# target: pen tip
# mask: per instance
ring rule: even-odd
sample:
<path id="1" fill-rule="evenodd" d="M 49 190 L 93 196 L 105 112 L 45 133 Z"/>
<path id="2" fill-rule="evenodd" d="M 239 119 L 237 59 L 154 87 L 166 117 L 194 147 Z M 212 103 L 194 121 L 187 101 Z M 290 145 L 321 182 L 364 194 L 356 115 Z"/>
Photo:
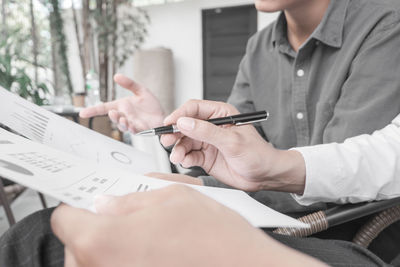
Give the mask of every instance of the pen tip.
<path id="1" fill-rule="evenodd" d="M 146 130 L 135 134 L 135 136 L 147 136 L 154 135 L 154 130 Z"/>

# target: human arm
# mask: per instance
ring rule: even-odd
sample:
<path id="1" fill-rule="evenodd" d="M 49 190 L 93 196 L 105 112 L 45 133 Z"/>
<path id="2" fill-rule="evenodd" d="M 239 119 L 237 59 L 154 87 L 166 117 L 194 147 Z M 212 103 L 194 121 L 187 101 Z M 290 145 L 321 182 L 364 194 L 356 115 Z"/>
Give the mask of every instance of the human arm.
<path id="1" fill-rule="evenodd" d="M 287 247 L 267 236 L 260 230 L 251 226 L 248 222 L 236 213 L 193 189 L 180 185 L 174 185 L 165 188 L 148 192 L 136 193 L 122 197 L 112 198 L 101 198 L 97 205 L 98 215 L 82 210 L 65 206 L 58 207 L 52 216 L 51 223 L 54 232 L 65 245 L 65 267 L 113 266 L 223 266 L 327 266 L 312 258 Z"/>
<path id="2" fill-rule="evenodd" d="M 400 171 L 400 115 L 388 126 L 370 135 L 362 135 L 347 139 L 343 144 L 334 143 L 305 147 L 296 148 L 288 151 L 277 150 L 253 133 L 254 129 L 250 126 L 231 127 L 225 128 L 215 126 L 201 120 L 193 120 L 193 129 L 189 131 L 185 129 L 180 129 L 186 136 L 179 140 L 171 155 L 171 160 L 184 166 L 198 165 L 224 183 L 243 190 L 252 191 L 264 189 L 293 192 L 297 192 L 296 199 L 302 204 L 306 205 L 321 201 L 330 202 L 358 202 L 398 197 L 400 193 L 398 178 Z M 190 101 L 168 117 L 167 122 L 177 121 L 179 129 L 181 120 L 177 118 L 186 116 L 206 119 L 209 116 L 218 116 L 231 115 L 236 112 L 233 107 L 223 103 L 207 101 Z M 166 143 L 172 143 L 182 137 L 181 135 L 162 136 L 162 141 Z M 219 114 L 222 110 L 227 113 Z"/>
<path id="3" fill-rule="evenodd" d="M 399 177 L 400 171 L 400 114 L 393 121 L 390 125 L 370 135 L 362 135 L 348 139 L 340 144 L 335 143 L 299 148 L 295 149 L 301 153 L 304 158 L 306 166 L 306 184 L 303 196 L 295 195 L 295 198 L 300 204 L 307 205 L 322 201 L 327 202 L 335 202 L 339 203 L 356 202 L 394 198 L 400 196 L 400 181 Z"/>
<path id="4" fill-rule="evenodd" d="M 118 128 L 122 131 L 129 131 L 133 133 L 144 130 L 156 127 L 161 126 L 164 118 L 164 113 L 158 100 L 149 90 L 123 75 L 119 74 L 114 76 L 114 81 L 134 94 L 132 96 L 128 97 L 86 108 L 79 113 L 82 118 L 87 118 L 95 116 L 106 115 L 108 114 L 111 120 L 118 125 Z"/>

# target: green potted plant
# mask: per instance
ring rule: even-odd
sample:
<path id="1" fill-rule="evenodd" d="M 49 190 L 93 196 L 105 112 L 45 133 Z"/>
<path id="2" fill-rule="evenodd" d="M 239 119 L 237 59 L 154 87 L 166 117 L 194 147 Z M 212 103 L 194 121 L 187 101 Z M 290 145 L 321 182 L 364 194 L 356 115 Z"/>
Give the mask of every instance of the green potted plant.
<path id="1" fill-rule="evenodd" d="M 26 68 L 20 67 L 20 62 L 25 61 L 24 59 L 19 56 L 20 55 L 18 46 L 13 45 L 9 37 L 5 40 L 0 40 L 0 86 L 17 94 L 24 98 L 29 100 L 39 105 L 47 104 L 47 98 L 48 90 L 47 86 L 43 83 L 35 84 L 29 76 L 25 71 Z M 14 32 L 11 34 L 18 34 L 18 32 Z"/>

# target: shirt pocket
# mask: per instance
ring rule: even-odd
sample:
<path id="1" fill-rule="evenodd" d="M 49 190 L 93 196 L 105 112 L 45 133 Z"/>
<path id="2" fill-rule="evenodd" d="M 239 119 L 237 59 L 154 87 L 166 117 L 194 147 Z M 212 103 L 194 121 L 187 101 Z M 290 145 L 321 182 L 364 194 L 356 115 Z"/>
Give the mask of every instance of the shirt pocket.
<path id="1" fill-rule="evenodd" d="M 334 114 L 334 104 L 331 102 L 319 102 L 316 104 L 314 121 L 312 127 L 312 138 L 311 142 L 312 144 L 316 144 L 323 143 L 325 130 L 329 122 L 331 121 Z"/>

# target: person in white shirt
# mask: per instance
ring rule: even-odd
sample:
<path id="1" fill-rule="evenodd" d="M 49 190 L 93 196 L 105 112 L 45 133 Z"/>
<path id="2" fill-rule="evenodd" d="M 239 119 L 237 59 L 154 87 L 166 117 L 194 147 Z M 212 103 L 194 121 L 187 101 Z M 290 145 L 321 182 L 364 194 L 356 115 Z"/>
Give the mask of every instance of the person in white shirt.
<path id="1" fill-rule="evenodd" d="M 342 144 L 335 143 L 293 148 L 289 150 L 278 150 L 259 136 L 252 126 L 219 127 L 202 120 L 210 118 L 234 114 L 238 113 L 234 107 L 224 103 L 198 100 L 191 100 L 166 118 L 165 124 L 177 124 L 183 135 L 165 135 L 161 137 L 161 142 L 166 146 L 177 143 L 170 156 L 172 162 L 186 167 L 199 166 L 203 168 L 222 182 L 233 187 L 247 191 L 270 190 L 292 192 L 295 199 L 303 205 L 308 205 L 319 201 L 343 203 L 351 203 L 400 197 L 400 115 L 395 118 L 390 125 L 370 135 L 362 135 L 346 139 Z M 176 175 L 170 177 L 160 174 L 152 174 L 161 178 L 178 177 L 186 182 L 201 183 L 198 179 Z"/>
<path id="2" fill-rule="evenodd" d="M 66 266 L 260 266 L 326 266 L 322 262 L 300 253 L 281 244 L 250 225 L 237 214 L 184 185 L 176 185 L 159 190 L 120 197 L 100 197 L 97 202 L 98 215 L 85 211 L 65 206 L 57 208 L 52 217 L 52 226 L 55 233 L 65 245 Z M 185 167 L 200 166 L 215 177 L 233 187 L 248 191 L 264 189 L 292 192 L 299 203 L 309 204 L 321 199 L 338 202 L 355 202 L 396 197 L 400 195 L 400 115 L 388 126 L 372 134 L 350 138 L 340 145 L 336 143 L 284 150 L 278 150 L 261 138 L 253 126 L 216 126 L 204 120 L 237 114 L 237 109 L 225 103 L 199 100 L 188 102 L 165 119 L 164 124 L 176 124 L 182 133 L 162 136 L 161 142 L 165 145 L 175 144 L 171 157 L 172 162 L 181 164 Z M 345 241 L 333 241 L 308 238 L 302 239 L 271 235 L 282 243 L 315 257 L 333 266 L 388 266 L 367 250 Z M 166 178 L 199 184 L 197 179 L 178 175 Z"/>

